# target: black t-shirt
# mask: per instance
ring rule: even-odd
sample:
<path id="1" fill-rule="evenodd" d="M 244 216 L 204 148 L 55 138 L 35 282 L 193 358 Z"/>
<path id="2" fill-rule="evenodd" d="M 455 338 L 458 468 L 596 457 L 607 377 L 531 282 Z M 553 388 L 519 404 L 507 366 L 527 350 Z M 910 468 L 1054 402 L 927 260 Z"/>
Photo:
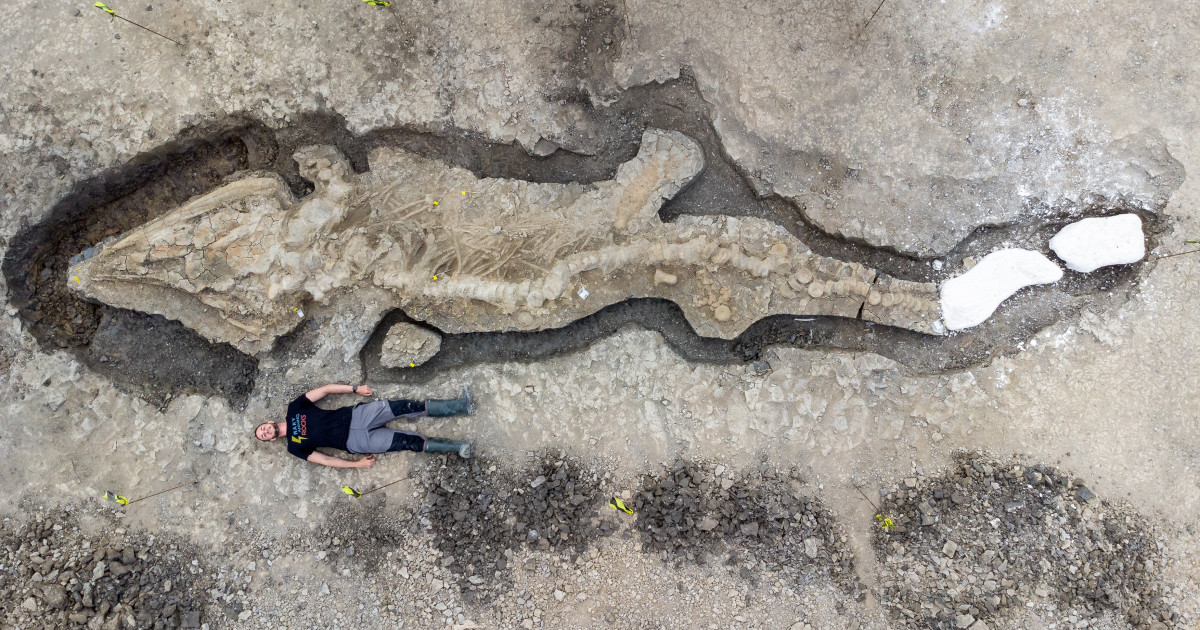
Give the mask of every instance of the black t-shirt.
<path id="1" fill-rule="evenodd" d="M 328 447 L 346 450 L 353 406 L 327 410 L 319 408 L 303 394 L 288 405 L 286 421 L 286 435 L 288 452 L 307 461 L 310 454 L 318 447 Z"/>

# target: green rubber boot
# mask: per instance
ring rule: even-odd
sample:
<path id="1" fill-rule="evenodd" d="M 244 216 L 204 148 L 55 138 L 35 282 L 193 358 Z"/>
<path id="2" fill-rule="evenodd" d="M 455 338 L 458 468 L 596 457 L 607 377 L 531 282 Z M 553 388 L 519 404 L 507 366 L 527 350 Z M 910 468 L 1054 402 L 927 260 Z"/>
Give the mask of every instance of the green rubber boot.
<path id="1" fill-rule="evenodd" d="M 455 452 L 461 457 L 465 459 L 471 457 L 473 453 L 473 443 L 466 441 L 460 441 L 438 438 L 426 438 L 424 452 L 429 453 L 446 453 Z"/>
<path id="2" fill-rule="evenodd" d="M 474 402 L 465 386 L 459 398 L 447 400 L 437 400 L 431 399 L 426 401 L 426 411 L 428 416 L 433 417 L 440 417 L 462 415 L 471 415 L 475 412 Z"/>

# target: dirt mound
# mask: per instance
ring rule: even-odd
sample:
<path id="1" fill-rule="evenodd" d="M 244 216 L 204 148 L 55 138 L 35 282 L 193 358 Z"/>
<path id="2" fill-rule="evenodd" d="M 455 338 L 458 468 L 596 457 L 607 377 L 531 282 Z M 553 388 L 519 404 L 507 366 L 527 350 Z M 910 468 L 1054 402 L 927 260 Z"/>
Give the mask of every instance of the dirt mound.
<path id="1" fill-rule="evenodd" d="M 880 530 L 873 541 L 883 565 L 883 600 L 898 620 L 912 627 L 984 630 L 1011 614 L 1044 609 L 1061 619 L 1076 614 L 1120 613 L 1136 628 L 1164 629 L 1173 626 L 1177 616 L 1163 599 L 1155 566 L 1162 566 L 1158 544 L 1145 521 L 1125 508 L 1098 499 L 1081 481 L 1050 467 L 962 453 L 949 473 L 935 478 L 910 477 L 884 497 L 882 512 L 897 523 L 891 532 Z"/>
<path id="2" fill-rule="evenodd" d="M 25 524 L 5 518 L 0 533 L 0 619 L 5 627 L 58 629 L 76 627 L 101 628 L 198 628 L 208 617 L 209 589 L 213 587 L 212 576 L 196 558 L 199 553 L 189 545 L 158 534 L 152 535 L 127 531 L 103 509 L 96 516 L 105 521 L 101 535 L 86 534 L 79 525 L 76 512 L 30 507 L 25 510 L 28 520 Z"/>
<path id="3" fill-rule="evenodd" d="M 601 493 L 601 484 L 606 476 L 602 471 L 588 468 L 577 460 L 554 453 L 540 456 L 532 467 L 520 471 L 504 472 L 487 459 L 474 459 L 467 465 L 460 461 L 445 460 L 421 476 L 438 481 L 428 487 L 422 517 L 431 526 L 436 546 L 444 556 L 444 562 L 459 579 L 464 597 L 471 598 L 471 592 L 485 600 L 503 590 L 509 579 L 514 552 L 525 547 L 572 556 L 581 553 L 592 539 L 614 533 L 619 528 L 616 518 L 604 518 L 600 509 L 605 499 Z"/>
<path id="4" fill-rule="evenodd" d="M 849 589 L 857 588 L 853 571 L 853 556 L 831 513 L 818 499 L 811 497 L 799 470 L 778 470 L 765 464 L 756 470 L 733 473 L 722 466 L 678 460 L 673 466 L 660 473 L 643 477 L 641 490 L 634 496 L 633 503 L 644 548 L 665 552 L 668 559 L 704 562 L 725 553 L 729 554 L 728 563 L 743 563 L 742 577 L 754 580 L 761 579 L 765 572 L 783 573 L 803 582 L 819 574 L 827 574 L 835 582 Z M 738 557 L 747 553 L 754 561 L 746 562 Z"/>

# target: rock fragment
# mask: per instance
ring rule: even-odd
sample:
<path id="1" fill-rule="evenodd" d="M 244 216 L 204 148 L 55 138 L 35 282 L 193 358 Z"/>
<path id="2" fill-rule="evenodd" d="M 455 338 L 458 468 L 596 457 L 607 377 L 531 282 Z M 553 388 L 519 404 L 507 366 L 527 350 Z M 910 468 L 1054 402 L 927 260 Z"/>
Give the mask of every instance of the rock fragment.
<path id="1" fill-rule="evenodd" d="M 724 466 L 713 467 L 699 462 L 677 461 L 662 473 L 644 476 L 631 505 L 635 511 L 643 548 L 665 553 L 667 558 L 677 562 L 700 561 L 704 558 L 734 552 L 755 569 L 740 571 L 749 579 L 761 570 L 780 571 L 802 582 L 822 574 L 849 588 L 853 585 L 852 554 L 845 546 L 845 537 L 837 528 L 831 513 L 817 500 L 804 495 L 804 487 L 790 471 L 763 467 L 739 473 L 736 480 Z"/>
<path id="2" fill-rule="evenodd" d="M 420 474 L 431 481 L 425 490 L 426 504 L 421 513 L 434 535 L 434 544 L 443 558 L 442 565 L 450 573 L 445 585 L 480 601 L 492 601 L 512 582 L 512 571 L 518 568 L 513 555 L 525 549 L 559 553 L 582 554 L 589 540 L 615 531 L 618 519 L 627 517 L 605 507 L 607 519 L 600 517 L 599 473 L 559 453 L 544 454 L 530 469 L 500 471 L 497 462 L 475 457 L 467 467 L 430 461 L 431 469 Z M 382 527 L 389 537 L 405 538 L 405 534 L 389 533 L 402 527 L 389 516 L 372 513 L 346 519 L 340 526 L 370 541 Z M 538 563 L 528 557 L 523 568 L 535 571 Z"/>
<path id="3" fill-rule="evenodd" d="M 401 368 L 413 367 L 423 364 L 437 353 L 441 345 L 441 337 L 435 332 L 419 326 L 402 322 L 398 322 L 389 329 L 383 342 L 380 363 L 386 367 Z"/>
<path id="4" fill-rule="evenodd" d="M 176 612 L 181 607 L 196 609 L 209 605 L 210 590 L 215 584 L 203 570 L 207 566 L 188 562 L 195 551 L 166 532 L 153 532 L 158 544 L 146 544 L 147 532 L 126 530 L 128 524 L 113 520 L 107 508 L 55 511 L 31 504 L 25 511 L 30 521 L 15 528 L 9 519 L 0 524 L 0 564 L 7 579 L 0 579 L 0 625 L 7 627 L 66 628 L 70 627 L 117 628 L 181 627 Z M 86 533 L 76 520 L 83 515 L 101 522 L 98 532 Z M 155 585 L 171 576 L 179 587 L 166 592 Z"/>

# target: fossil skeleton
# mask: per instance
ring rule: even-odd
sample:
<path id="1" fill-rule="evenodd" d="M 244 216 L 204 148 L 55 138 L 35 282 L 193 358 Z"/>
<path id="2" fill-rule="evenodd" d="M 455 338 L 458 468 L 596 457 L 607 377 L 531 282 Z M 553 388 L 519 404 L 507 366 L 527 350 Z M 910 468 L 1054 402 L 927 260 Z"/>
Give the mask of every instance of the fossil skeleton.
<path id="1" fill-rule="evenodd" d="M 308 146 L 294 154 L 304 176 L 315 184 L 314 193 L 297 200 L 277 176 L 256 175 L 225 185 L 97 248 L 94 255 L 73 265 L 69 285 L 93 299 L 181 321 L 210 340 L 226 342 L 253 355 L 264 351 L 297 325 L 311 300 L 359 318 L 367 330 L 387 308 L 401 307 L 446 331 L 537 329 L 561 325 L 629 297 L 661 297 L 675 300 L 702 334 L 732 338 L 762 316 L 781 313 L 854 316 L 932 334 L 940 328 L 935 286 L 887 278 L 862 265 L 816 255 L 780 226 L 755 218 L 685 216 L 669 224 L 659 220 L 658 209 L 703 170 L 703 154 L 694 141 L 679 133 L 652 129 L 645 131 L 638 156 L 620 166 L 614 179 L 591 184 L 546 184 L 507 179 L 478 178 L 468 171 L 394 149 L 378 149 L 369 156 L 370 172 L 356 175 L 336 148 Z"/>

